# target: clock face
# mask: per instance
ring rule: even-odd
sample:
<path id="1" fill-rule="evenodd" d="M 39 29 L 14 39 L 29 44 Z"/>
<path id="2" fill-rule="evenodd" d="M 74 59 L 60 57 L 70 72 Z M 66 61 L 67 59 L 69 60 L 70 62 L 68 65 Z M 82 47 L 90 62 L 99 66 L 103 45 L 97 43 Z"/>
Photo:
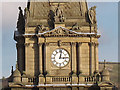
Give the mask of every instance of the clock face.
<path id="1" fill-rule="evenodd" d="M 67 51 L 63 49 L 57 49 L 52 53 L 51 60 L 55 66 L 56 65 L 58 67 L 62 67 L 66 66 L 69 62 L 69 55 Z"/>

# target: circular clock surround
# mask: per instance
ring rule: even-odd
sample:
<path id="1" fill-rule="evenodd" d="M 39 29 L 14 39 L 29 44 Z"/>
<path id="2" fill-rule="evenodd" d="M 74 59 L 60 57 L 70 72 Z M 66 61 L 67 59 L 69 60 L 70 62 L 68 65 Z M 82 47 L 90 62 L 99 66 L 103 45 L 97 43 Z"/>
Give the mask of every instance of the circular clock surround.
<path id="1" fill-rule="evenodd" d="M 69 62 L 69 56 L 68 52 L 64 49 L 57 49 L 54 51 L 53 52 L 51 56 L 51 60 L 54 65 L 58 67 L 62 67 L 66 66 Z"/>

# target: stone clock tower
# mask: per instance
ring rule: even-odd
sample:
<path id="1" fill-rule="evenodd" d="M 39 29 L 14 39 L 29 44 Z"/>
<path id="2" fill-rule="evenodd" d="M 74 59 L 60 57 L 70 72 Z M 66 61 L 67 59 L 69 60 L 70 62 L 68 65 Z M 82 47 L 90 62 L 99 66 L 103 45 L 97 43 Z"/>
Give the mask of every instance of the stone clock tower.
<path id="1" fill-rule="evenodd" d="M 67 87 L 69 89 L 79 90 L 79 88 L 83 88 L 83 90 L 86 88 L 91 87 L 95 82 L 109 81 L 109 73 L 104 67 L 104 73 L 100 73 L 98 67 L 98 39 L 100 36 L 97 32 L 96 10 L 96 6 L 92 7 L 88 10 L 88 7 L 86 2 L 85 1 L 79 2 L 56 2 L 52 1 L 46 2 L 33 2 L 29 1 L 27 5 L 27 9 L 26 7 L 24 15 L 20 7 L 19 8 L 19 16 L 17 24 L 17 30 L 14 34 L 14 38 L 17 43 L 16 42 L 17 54 L 17 62 L 16 69 L 12 74 L 12 78 L 10 84 L 9 82 L 9 87 L 12 87 L 12 90 L 17 90 L 14 88 L 20 88 L 18 89 L 23 90 L 27 88 L 32 88 L 29 90 L 33 90 L 33 88 L 37 88 L 34 90 L 45 90 L 49 88 L 54 89 L 52 88 L 59 89 Z"/>

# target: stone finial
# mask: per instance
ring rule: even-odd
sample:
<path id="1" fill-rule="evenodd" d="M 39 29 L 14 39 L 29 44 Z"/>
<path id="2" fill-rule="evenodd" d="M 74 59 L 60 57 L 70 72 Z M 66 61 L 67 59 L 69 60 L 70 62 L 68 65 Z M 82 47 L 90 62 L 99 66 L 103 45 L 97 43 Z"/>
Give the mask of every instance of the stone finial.
<path id="1" fill-rule="evenodd" d="M 106 60 L 104 60 L 104 67 L 102 71 L 102 81 L 109 81 L 110 80 L 109 73 L 108 69 L 106 69 Z"/>
<path id="2" fill-rule="evenodd" d="M 18 60 L 16 63 L 16 69 L 18 69 Z"/>
<path id="3" fill-rule="evenodd" d="M 106 67 L 106 60 L 104 60 L 104 70 Z"/>

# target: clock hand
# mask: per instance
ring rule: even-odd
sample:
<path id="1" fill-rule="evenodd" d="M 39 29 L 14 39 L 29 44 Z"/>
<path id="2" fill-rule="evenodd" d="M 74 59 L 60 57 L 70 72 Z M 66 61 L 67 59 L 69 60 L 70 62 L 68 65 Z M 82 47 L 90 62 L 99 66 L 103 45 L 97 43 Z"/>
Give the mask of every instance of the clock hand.
<path id="1" fill-rule="evenodd" d="M 60 59 L 65 59 L 69 57 L 63 57 Z"/>
<path id="2" fill-rule="evenodd" d="M 61 58 L 61 52 L 59 58 L 60 60 Z"/>

